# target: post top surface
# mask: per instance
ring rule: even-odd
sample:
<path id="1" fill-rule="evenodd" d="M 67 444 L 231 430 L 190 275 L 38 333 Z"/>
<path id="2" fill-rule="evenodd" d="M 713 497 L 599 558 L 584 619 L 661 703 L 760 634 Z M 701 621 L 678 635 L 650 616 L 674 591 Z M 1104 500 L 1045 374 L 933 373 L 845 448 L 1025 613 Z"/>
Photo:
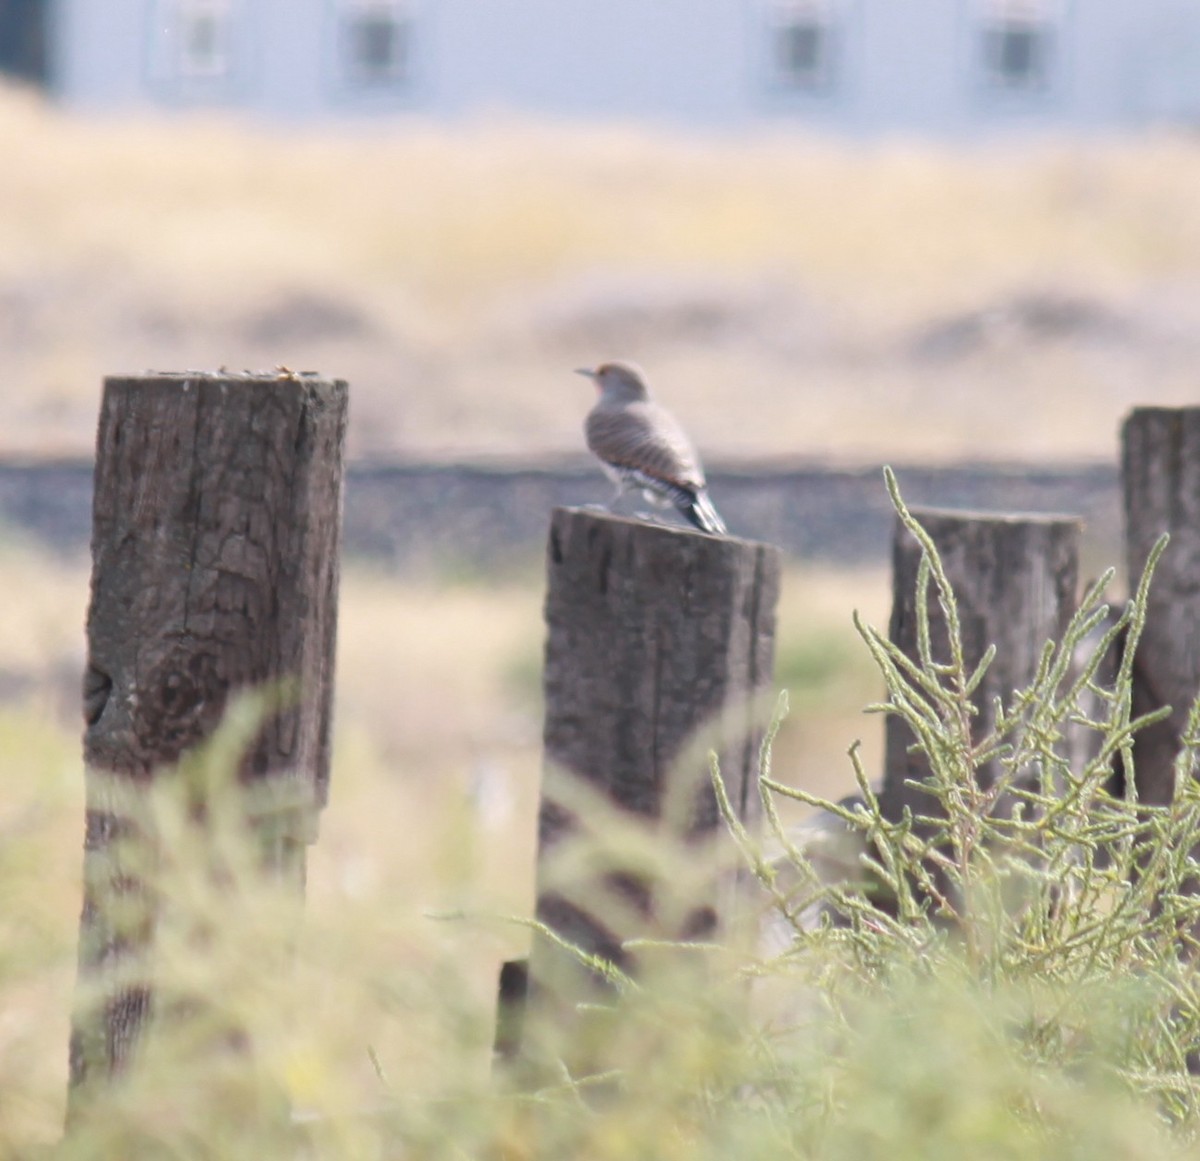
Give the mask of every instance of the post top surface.
<path id="1" fill-rule="evenodd" d="M 1037 525 L 1073 525 L 1082 527 L 1086 520 L 1080 514 L 1035 512 L 992 512 L 976 510 L 918 506 L 909 506 L 909 511 L 919 522 L 926 519 L 941 520 L 955 520 L 965 522 L 1004 525 L 1032 524 Z"/>
<path id="2" fill-rule="evenodd" d="M 202 382 L 273 384 L 284 383 L 346 385 L 343 380 L 331 379 L 319 372 L 313 371 L 296 371 L 283 365 L 272 369 L 246 370 L 234 370 L 222 367 L 214 370 L 194 369 L 179 371 L 167 371 L 149 370 L 139 373 L 116 374 L 105 377 L 105 384 L 140 383 L 172 383 L 180 385 Z"/>
<path id="3" fill-rule="evenodd" d="M 1195 416 L 1200 415 L 1200 405 L 1167 406 L 1163 405 L 1139 405 L 1134 407 L 1126 414 L 1125 419 L 1126 424 L 1137 419 L 1154 417 L 1165 418 L 1176 416 Z"/>
<path id="4" fill-rule="evenodd" d="M 780 551 L 772 543 L 727 535 L 721 536 L 711 535 L 683 525 L 653 523 L 644 519 L 616 514 L 586 507 L 576 507 L 560 506 L 553 509 L 552 520 L 569 519 L 573 521 L 584 520 L 603 525 L 626 528 L 650 535 L 684 538 L 694 541 L 734 545 L 751 549 L 765 548 L 775 552 Z"/>

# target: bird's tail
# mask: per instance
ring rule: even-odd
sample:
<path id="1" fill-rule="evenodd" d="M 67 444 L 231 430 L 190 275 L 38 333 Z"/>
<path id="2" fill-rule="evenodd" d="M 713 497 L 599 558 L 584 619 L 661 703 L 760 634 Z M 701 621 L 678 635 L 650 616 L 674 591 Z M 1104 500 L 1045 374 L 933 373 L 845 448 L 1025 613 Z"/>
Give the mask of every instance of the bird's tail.
<path id="1" fill-rule="evenodd" d="M 679 506 L 682 513 L 692 524 L 702 531 L 712 535 L 727 535 L 727 528 L 705 491 L 700 491 Z"/>

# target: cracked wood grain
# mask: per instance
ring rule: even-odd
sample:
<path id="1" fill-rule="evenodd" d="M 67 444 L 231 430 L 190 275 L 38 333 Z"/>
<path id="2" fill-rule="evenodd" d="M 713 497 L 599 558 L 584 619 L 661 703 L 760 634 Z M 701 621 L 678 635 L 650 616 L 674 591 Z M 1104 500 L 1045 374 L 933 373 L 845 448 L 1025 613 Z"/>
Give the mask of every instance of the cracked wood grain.
<path id="1" fill-rule="evenodd" d="M 1122 430 L 1122 472 L 1126 525 L 1126 551 L 1130 590 L 1135 589 L 1153 547 L 1163 532 L 1171 537 L 1150 586 L 1146 623 L 1134 658 L 1132 714 L 1140 715 L 1167 705 L 1173 707 L 1170 717 L 1136 733 L 1132 752 L 1139 800 L 1160 805 L 1171 801 L 1175 786 L 1174 765 L 1190 708 L 1200 689 L 1200 408 L 1186 408 L 1137 408 L 1128 416 Z"/>
<path id="2" fill-rule="evenodd" d="M 662 903 L 661 892 L 633 872 L 615 870 L 579 890 L 565 890 L 553 870 L 559 855 L 595 821 L 570 792 L 573 781 L 611 808 L 696 845 L 698 867 L 722 824 L 710 782 L 707 752 L 715 749 L 730 800 L 753 829 L 760 806 L 756 780 L 759 746 L 773 691 L 775 615 L 780 583 L 780 556 L 773 546 L 710 536 L 582 510 L 557 509 L 552 516 L 547 557 L 544 756 L 545 772 L 539 827 L 537 918 L 566 939 L 631 970 L 635 969 L 620 941 L 638 933 L 661 939 L 709 937 L 735 901 L 718 877 L 711 880 L 707 894 L 676 913 Z M 544 986 L 555 953 L 545 941 L 536 941 L 530 975 L 535 991 Z M 604 900 L 609 893 L 638 918 L 639 931 L 614 930 Z"/>
<path id="3" fill-rule="evenodd" d="M 80 982 L 148 946 L 153 938 L 154 910 L 147 902 L 143 921 L 132 931 L 113 926 L 104 899 L 145 894 L 139 882 L 120 867 L 115 840 L 131 832 L 115 800 L 144 789 L 214 731 L 233 693 L 290 681 L 295 696 L 263 725 L 236 773 L 243 784 L 287 783 L 296 806 L 268 859 L 302 891 L 305 844 L 314 840 L 317 814 L 327 798 L 347 399 L 346 384 L 306 377 L 185 374 L 108 378 L 105 383 L 97 439 L 93 517 L 91 596 L 87 622 L 88 655 L 83 688 L 88 805 L 85 832 L 85 895 L 80 942 Z M 149 981 L 114 994 L 96 1020 L 77 1013 L 71 1043 L 71 1085 L 121 1071 L 154 1004 Z"/>
<path id="4" fill-rule="evenodd" d="M 912 512 L 934 542 L 957 600 L 966 672 L 973 673 L 990 645 L 996 645 L 996 657 L 973 696 L 972 742 L 985 738 L 994 724 L 996 699 L 1009 708 L 1013 693 L 1033 681 L 1045 643 L 1059 640 L 1076 608 L 1081 519 L 1067 516 L 1003 515 L 925 509 Z M 881 807 L 888 818 L 898 821 L 907 807 L 915 814 L 931 814 L 936 800 L 918 786 L 930 776 L 929 762 L 908 725 L 896 715 L 888 715 L 885 728 L 885 768 Z M 919 665 L 916 581 L 922 555 L 919 543 L 897 519 L 893 542 L 893 605 L 889 631 L 891 641 Z M 950 660 L 946 623 L 934 584 L 930 582 L 927 602 L 933 660 L 945 664 Z M 976 772 L 982 785 L 992 785 L 1000 770 L 991 762 Z"/>

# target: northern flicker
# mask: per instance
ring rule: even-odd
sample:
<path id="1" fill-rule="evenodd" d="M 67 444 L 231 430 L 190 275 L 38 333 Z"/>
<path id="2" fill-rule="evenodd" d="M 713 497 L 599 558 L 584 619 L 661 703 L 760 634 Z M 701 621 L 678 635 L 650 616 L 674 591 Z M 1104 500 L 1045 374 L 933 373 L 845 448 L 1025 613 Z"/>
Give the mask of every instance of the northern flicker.
<path id="1" fill-rule="evenodd" d="M 648 500 L 659 505 L 671 504 L 700 531 L 715 535 L 726 535 L 726 527 L 707 495 L 705 476 L 698 455 L 681 427 L 670 413 L 652 401 L 639 368 L 625 362 L 607 362 L 594 369 L 581 369 L 577 372 L 595 381 L 600 396 L 585 422 L 587 445 L 618 488 L 610 508 L 628 487 L 638 488 Z"/>

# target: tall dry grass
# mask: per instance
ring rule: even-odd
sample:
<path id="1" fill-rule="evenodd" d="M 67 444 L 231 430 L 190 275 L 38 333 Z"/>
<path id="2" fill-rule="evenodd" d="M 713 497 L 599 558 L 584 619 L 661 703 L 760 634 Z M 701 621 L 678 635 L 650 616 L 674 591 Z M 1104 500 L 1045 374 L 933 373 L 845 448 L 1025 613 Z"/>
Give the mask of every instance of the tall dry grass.
<path id="1" fill-rule="evenodd" d="M 70 117 L 20 93 L 0 89 L 0 132 L 10 161 L 0 179 L 0 449 L 88 448 L 98 377 L 122 369 L 293 365 L 348 377 L 355 387 L 352 445 L 356 451 L 450 454 L 576 448 L 584 400 L 565 372 L 613 354 L 641 359 L 710 454 L 797 454 L 839 457 L 1107 457 L 1118 414 L 1135 399 L 1185 400 L 1192 390 L 1198 298 L 1200 148 L 1188 137 L 1013 143 L 963 151 L 909 141 L 867 147 L 778 132 L 734 140 L 673 137 L 637 127 L 587 129 L 492 121 L 446 126 L 406 120 L 366 130 L 288 130 L 201 118 L 118 121 Z M 1045 294 L 1069 307 L 1047 323 L 1008 308 Z"/>

